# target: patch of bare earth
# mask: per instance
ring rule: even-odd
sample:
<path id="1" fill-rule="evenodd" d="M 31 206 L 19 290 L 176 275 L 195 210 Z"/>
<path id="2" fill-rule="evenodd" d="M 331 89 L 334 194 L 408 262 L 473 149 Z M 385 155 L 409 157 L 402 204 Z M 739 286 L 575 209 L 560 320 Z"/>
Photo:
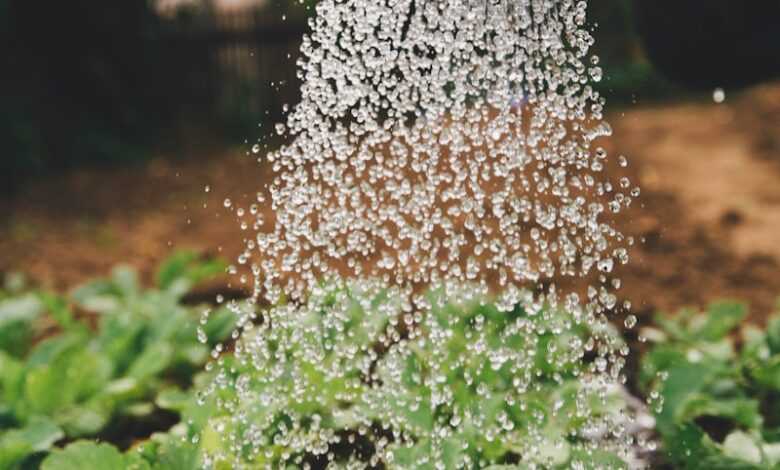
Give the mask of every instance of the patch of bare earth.
<path id="1" fill-rule="evenodd" d="M 617 112 L 610 117 L 615 133 L 609 144 L 612 157 L 625 153 L 631 163 L 629 169 L 642 188 L 642 195 L 620 224 L 623 232 L 644 241 L 636 245 L 631 263 L 617 273 L 623 281 L 620 295 L 631 300 L 640 314 L 659 309 L 673 310 L 686 305 L 699 306 L 717 298 L 736 297 L 750 301 L 757 320 L 771 311 L 780 289 L 780 83 L 755 88 L 736 96 L 729 96 L 724 104 L 705 102 L 636 107 Z M 223 209 L 225 197 L 246 208 L 255 200 L 257 191 L 269 182 L 270 172 L 240 150 L 221 155 L 184 159 L 160 158 L 133 168 L 81 170 L 33 182 L 14 198 L 0 201 L 0 271 L 23 271 L 38 282 L 64 290 L 92 277 L 103 275 L 119 261 L 135 265 L 149 281 L 157 264 L 176 248 L 192 248 L 234 259 L 243 248 L 242 237 L 251 236 L 251 230 L 242 231 L 233 212 Z"/>

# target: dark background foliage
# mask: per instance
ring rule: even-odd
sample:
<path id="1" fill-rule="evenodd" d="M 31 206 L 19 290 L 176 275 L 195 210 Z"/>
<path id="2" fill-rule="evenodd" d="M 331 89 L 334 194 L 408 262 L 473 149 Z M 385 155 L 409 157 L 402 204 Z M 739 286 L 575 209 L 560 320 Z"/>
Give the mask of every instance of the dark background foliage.
<path id="1" fill-rule="evenodd" d="M 165 16 L 147 0 L 76 0 L 65 2 L 34 0 L 0 0 L 1 88 L 0 140 L 4 157 L 0 158 L 0 182 L 6 192 L 14 190 L 26 177 L 81 165 L 114 164 L 139 160 L 162 147 L 175 149 L 205 133 L 215 140 L 238 142 L 259 122 L 274 119 L 283 101 L 277 82 L 295 88 L 279 76 L 294 76 L 294 60 L 267 59 L 251 64 L 257 71 L 252 74 L 227 73 L 223 67 L 226 54 L 241 55 L 245 61 L 252 51 L 283 45 L 275 53 L 284 58 L 287 50 L 294 50 L 312 1 L 305 5 L 277 0 L 259 11 L 249 10 L 242 14 L 249 22 L 235 16 L 230 20 L 242 26 L 224 28 L 210 2 Z M 743 86 L 780 74 L 780 40 L 775 22 L 780 15 L 780 2 L 732 0 L 597 0 L 590 5 L 598 52 L 607 73 L 601 89 L 613 103 L 664 99 L 691 90 L 705 90 L 717 86 Z M 239 42 L 243 48 L 229 49 Z"/>

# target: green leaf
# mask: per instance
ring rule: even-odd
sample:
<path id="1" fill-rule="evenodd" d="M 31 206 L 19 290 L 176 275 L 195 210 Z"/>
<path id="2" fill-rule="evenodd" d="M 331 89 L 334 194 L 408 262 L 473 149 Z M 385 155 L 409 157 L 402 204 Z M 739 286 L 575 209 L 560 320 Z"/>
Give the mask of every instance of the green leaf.
<path id="1" fill-rule="evenodd" d="M 189 251 L 181 251 L 176 253 L 163 262 L 157 273 L 157 284 L 161 290 L 175 290 L 178 294 L 182 294 L 194 285 L 202 281 L 224 272 L 226 267 L 223 262 L 215 259 L 201 260 L 197 253 Z"/>
<path id="2" fill-rule="evenodd" d="M 179 346 L 177 353 L 177 364 L 182 362 L 196 366 L 204 364 L 208 358 L 210 349 L 204 345 L 197 343 L 194 344 Z"/>
<path id="3" fill-rule="evenodd" d="M 145 323 L 128 315 L 106 315 L 101 319 L 99 335 L 97 339 L 97 345 L 111 360 L 114 365 L 114 374 L 123 374 L 142 351 L 145 331 L 146 333 Z"/>
<path id="4" fill-rule="evenodd" d="M 13 421 L 20 418 L 19 414 L 23 413 L 26 406 L 25 400 L 23 398 L 26 371 L 21 362 L 16 360 L 4 352 L 0 351 L 0 399 L 0 404 L 3 408 L 3 418 Z"/>
<path id="5" fill-rule="evenodd" d="M 697 466 L 704 458 L 717 453 L 717 449 L 711 440 L 698 426 L 691 424 L 675 427 L 673 432 L 667 431 L 664 441 L 668 453 L 674 462 L 682 464 L 682 468 L 698 468 Z"/>
<path id="6" fill-rule="evenodd" d="M 174 388 L 170 388 L 160 392 L 155 400 L 156 405 L 162 409 L 181 412 L 189 406 L 192 400 L 191 395 L 179 389 Z"/>
<path id="7" fill-rule="evenodd" d="M 728 399 L 715 397 L 704 394 L 697 394 L 688 398 L 685 403 L 679 407 L 676 418 L 678 422 L 690 422 L 700 416 L 714 416 L 732 419 L 736 422 L 749 429 L 760 429 L 763 419 L 759 411 L 759 402 L 753 399 L 741 398 Z"/>
<path id="8" fill-rule="evenodd" d="M 105 387 L 110 378 L 112 366 L 106 357 L 96 352 L 85 349 L 72 348 L 62 352 L 46 365 L 41 365 L 30 368 L 25 378 L 24 392 L 28 405 L 33 412 L 43 414 L 50 414 L 91 398 Z"/>
<path id="9" fill-rule="evenodd" d="M 235 314 L 225 307 L 222 307 L 211 313 L 207 322 L 204 326 L 204 331 L 209 339 L 210 342 L 214 343 L 223 341 L 231 334 L 235 327 L 237 320 L 237 318 Z"/>
<path id="10" fill-rule="evenodd" d="M 157 272 L 156 279 L 157 286 L 162 289 L 168 288 L 177 280 L 186 276 L 188 267 L 197 260 L 197 253 L 190 251 L 179 251 L 172 255 L 162 263 Z"/>
<path id="11" fill-rule="evenodd" d="M 433 463 L 430 458 L 431 454 L 431 445 L 429 441 L 424 440 L 411 447 L 403 446 L 399 446 L 393 451 L 394 457 L 394 461 L 400 468 L 429 469 L 433 469 Z"/>
<path id="12" fill-rule="evenodd" d="M 664 438 L 666 452 L 674 462 L 679 464 L 673 468 L 682 468 L 716 470 L 757 470 L 763 468 L 752 463 L 726 455 L 697 425 L 687 424 L 677 428 L 673 434 Z"/>
<path id="13" fill-rule="evenodd" d="M 92 312 L 103 313 L 108 313 L 114 311 L 119 308 L 121 293 L 113 283 L 107 280 L 96 280 L 83 285 L 74 290 L 71 295 L 74 301 L 78 303 L 83 308 Z"/>
<path id="14" fill-rule="evenodd" d="M 41 470 L 144 470 L 149 468 L 148 464 L 136 458 L 128 457 L 122 454 L 113 446 L 106 444 L 99 444 L 88 441 L 79 441 L 69 445 L 63 449 L 52 452 L 43 462 L 41 466 Z"/>
<path id="15" fill-rule="evenodd" d="M 62 430 L 54 423 L 46 418 L 40 417 L 34 417 L 24 427 L 6 432 L 0 436 L 0 468 L 10 468 L 19 463 L 30 454 L 49 450 L 56 442 L 65 436 Z"/>
<path id="16" fill-rule="evenodd" d="M 38 343 L 32 351 L 27 359 L 27 363 L 28 367 L 32 367 L 50 364 L 59 357 L 73 350 L 85 348 L 88 338 L 85 331 L 72 331 L 48 338 Z"/>
<path id="17" fill-rule="evenodd" d="M 762 459 L 762 452 L 755 438 L 741 431 L 736 431 L 729 434 L 725 439 L 723 445 L 724 455 L 755 464 L 761 463 Z"/>
<path id="18" fill-rule="evenodd" d="M 62 393 L 60 388 L 64 385 L 64 375 L 60 371 L 49 366 L 40 366 L 29 371 L 26 375 L 24 389 L 24 395 L 27 403 L 33 413 L 50 414 L 60 407 L 66 404 L 72 398 Z"/>
<path id="19" fill-rule="evenodd" d="M 28 350 L 33 334 L 33 321 L 39 317 L 43 310 L 43 306 L 36 296 L 30 294 L 19 297 L 13 298 L 0 302 L 0 349 L 8 352 L 18 357 L 23 355 Z"/>
<path id="20" fill-rule="evenodd" d="M 5 469 L 9 469 L 18 468 L 18 465 L 34 452 L 29 444 L 23 441 L 13 440 L 8 440 L 8 442 L 0 442 L 0 468 Z M 4 440 L 1 436 L 0 440 Z"/>
<path id="21" fill-rule="evenodd" d="M 600 450 L 584 449 L 581 446 L 572 451 L 570 461 L 564 468 L 581 468 L 584 470 L 595 470 L 608 469 L 613 470 L 624 469 L 628 469 L 628 465 L 617 455 L 606 451 Z"/>
<path id="22" fill-rule="evenodd" d="M 198 447 L 188 442 L 184 442 L 179 439 L 169 438 L 158 447 L 156 454 L 156 459 L 152 464 L 152 470 L 199 470 L 202 466 L 200 459 L 200 453 Z"/>
<path id="23" fill-rule="evenodd" d="M 697 331 L 697 336 L 702 339 L 710 341 L 716 341 L 722 339 L 738 326 L 744 319 L 747 314 L 747 308 L 744 304 L 736 302 L 722 301 L 710 305 L 706 313 L 706 320 Z"/>
<path id="24" fill-rule="evenodd" d="M 774 315 L 769 321 L 766 328 L 767 343 L 770 349 L 772 354 L 776 354 L 780 353 L 780 315 Z"/>
<path id="25" fill-rule="evenodd" d="M 132 267 L 124 265 L 120 265 L 113 269 L 111 279 L 122 296 L 130 298 L 135 297 L 139 292 L 139 284 L 137 274 L 135 270 Z"/>
<path id="26" fill-rule="evenodd" d="M 4 436 L 12 435 L 29 443 L 34 451 L 43 451 L 47 450 L 53 446 L 55 442 L 65 437 L 63 431 L 53 422 L 47 418 L 43 417 L 32 417 L 29 421 L 23 428 L 9 432 Z"/>
<path id="27" fill-rule="evenodd" d="M 155 403 L 159 408 L 179 413 L 187 422 L 192 430 L 199 432 L 207 423 L 209 419 L 217 415 L 218 411 L 217 404 L 212 400 L 208 400 L 203 404 L 198 403 L 194 392 L 187 392 L 173 388 L 169 388 L 159 393 L 155 401 Z"/>
<path id="28" fill-rule="evenodd" d="M 6 324 L 11 322 L 22 321 L 29 322 L 39 317 L 43 310 L 43 303 L 33 294 L 29 294 L 9 299 L 0 302 L 0 328 Z"/>
<path id="29" fill-rule="evenodd" d="M 127 375 L 139 381 L 143 381 L 160 373 L 169 367 L 173 358 L 174 349 L 168 342 L 159 342 L 151 345 L 144 349 L 142 353 L 133 363 L 127 371 Z"/>
<path id="30" fill-rule="evenodd" d="M 773 443 L 769 444 L 763 444 L 761 448 L 765 457 L 771 465 L 777 465 L 780 461 L 780 443 Z"/>
<path id="31" fill-rule="evenodd" d="M 749 363 L 748 371 L 751 377 L 760 385 L 769 389 L 780 391 L 780 355 L 775 355 L 766 360 L 761 360 L 757 358 Z"/>
<path id="32" fill-rule="evenodd" d="M 100 432 L 108 423 L 111 417 L 110 405 L 99 400 L 94 400 L 87 404 L 70 406 L 56 413 L 57 422 L 64 428 L 69 437 L 77 437 L 94 435 Z"/>
<path id="33" fill-rule="evenodd" d="M 128 401 L 142 397 L 143 391 L 138 381 L 134 378 L 125 376 L 112 381 L 106 385 L 101 394 L 115 401 Z"/>
<path id="34" fill-rule="evenodd" d="M 694 314 L 693 310 L 682 309 L 674 316 L 659 312 L 654 315 L 654 321 L 662 330 L 665 333 L 673 339 L 677 341 L 685 341 L 690 340 L 691 336 L 687 323 Z"/>
<path id="35" fill-rule="evenodd" d="M 72 328 L 75 323 L 72 313 L 68 305 L 66 300 L 59 296 L 49 293 L 41 293 L 40 296 L 41 300 L 50 314 L 64 330 Z"/>
<path id="36" fill-rule="evenodd" d="M 711 366 L 682 362 L 666 370 L 668 376 L 661 386 L 661 390 L 664 400 L 662 411 L 656 415 L 658 432 L 668 436 L 680 424 L 677 420 L 679 411 L 690 397 L 700 391 L 717 376 L 718 370 Z"/>

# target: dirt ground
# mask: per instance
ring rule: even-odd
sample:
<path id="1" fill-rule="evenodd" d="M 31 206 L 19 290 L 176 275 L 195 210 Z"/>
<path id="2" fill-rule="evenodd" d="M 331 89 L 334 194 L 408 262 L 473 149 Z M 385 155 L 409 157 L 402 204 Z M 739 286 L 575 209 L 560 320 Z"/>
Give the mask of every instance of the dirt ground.
<path id="1" fill-rule="evenodd" d="M 630 159 L 629 168 L 642 188 L 642 195 L 622 225 L 623 232 L 643 240 L 633 252 L 632 261 L 619 272 L 623 285 L 620 292 L 644 316 L 657 309 L 672 310 L 685 306 L 701 306 L 717 298 L 734 297 L 750 301 L 756 321 L 772 312 L 780 287 L 780 82 L 728 96 L 722 105 L 708 100 L 648 106 L 638 105 L 613 112 L 609 119 L 615 133 L 609 144 L 611 155 L 624 154 Z M 0 200 L 0 272 L 22 271 L 38 283 L 64 290 L 92 277 L 106 274 L 115 263 L 135 264 L 148 280 L 159 261 L 178 248 L 192 248 L 234 259 L 243 247 L 242 237 L 249 233 L 241 231 L 233 214 L 224 209 L 221 202 L 227 197 L 237 201 L 250 201 L 269 176 L 243 148 L 206 158 L 170 159 L 165 156 L 132 168 L 81 170 L 33 182 L 12 199 Z"/>

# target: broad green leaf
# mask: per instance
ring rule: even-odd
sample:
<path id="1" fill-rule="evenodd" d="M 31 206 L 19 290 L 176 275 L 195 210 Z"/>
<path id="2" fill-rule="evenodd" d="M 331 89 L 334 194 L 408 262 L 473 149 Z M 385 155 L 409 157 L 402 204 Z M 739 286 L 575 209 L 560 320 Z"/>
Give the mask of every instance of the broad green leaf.
<path id="1" fill-rule="evenodd" d="M 687 309 L 681 309 L 676 315 L 672 316 L 668 314 L 659 312 L 654 315 L 654 321 L 672 340 L 681 341 L 686 341 L 690 340 L 692 334 L 688 327 L 687 323 L 694 312 Z"/>
<path id="2" fill-rule="evenodd" d="M 56 420 L 65 430 L 69 437 L 77 437 L 94 435 L 100 432 L 108 423 L 111 417 L 111 409 L 110 404 L 99 400 L 94 400 L 89 403 L 69 406 L 57 412 L 55 415 Z"/>
<path id="3" fill-rule="evenodd" d="M 617 455 L 608 451 L 600 450 L 585 449 L 581 446 L 571 451 L 571 458 L 568 464 L 559 468 L 581 468 L 584 470 L 626 470 L 630 467 Z"/>
<path id="4" fill-rule="evenodd" d="M 719 398 L 704 394 L 696 394 L 690 396 L 678 409 L 676 418 L 678 422 L 691 422 L 700 416 L 714 416 L 732 419 L 737 423 L 749 429 L 760 429 L 763 419 L 759 412 L 759 402 L 753 399 L 737 398 Z"/>
<path id="5" fill-rule="evenodd" d="M 687 424 L 676 429 L 674 433 L 664 437 L 665 451 L 675 464 L 675 468 L 683 468 L 717 470 L 758 470 L 764 467 L 744 460 L 728 456 L 697 426 L 693 424 Z"/>
<path id="6" fill-rule="evenodd" d="M 107 313 L 115 311 L 119 308 L 121 293 L 117 287 L 111 282 L 107 280 L 96 280 L 83 285 L 79 287 L 72 292 L 71 296 L 75 302 L 88 311 L 99 313 Z"/>
<path id="7" fill-rule="evenodd" d="M 398 446 L 393 450 L 394 458 L 394 462 L 401 468 L 428 470 L 434 468 L 431 456 L 431 445 L 429 441 L 425 440 L 418 443 L 411 447 L 403 446 Z"/>
<path id="8" fill-rule="evenodd" d="M 41 300 L 52 317 L 56 320 L 60 327 L 66 330 L 72 328 L 75 322 L 71 311 L 66 300 L 59 296 L 49 293 L 42 293 L 40 296 Z"/>
<path id="9" fill-rule="evenodd" d="M 100 327 L 97 340 L 97 345 L 111 360 L 114 365 L 114 374 L 124 374 L 127 369 L 142 351 L 146 326 L 144 322 L 130 315 L 111 314 L 101 318 Z"/>
<path id="10" fill-rule="evenodd" d="M 0 302 L 0 328 L 9 322 L 24 321 L 29 322 L 39 317 L 43 310 L 43 304 L 33 293 L 8 299 Z"/>
<path id="11" fill-rule="evenodd" d="M 46 339 L 37 344 L 28 357 L 27 362 L 28 367 L 41 366 L 51 364 L 59 357 L 77 349 L 84 349 L 88 341 L 88 336 L 84 330 L 66 332 Z"/>
<path id="12" fill-rule="evenodd" d="M 780 391 L 780 355 L 775 355 L 765 360 L 756 359 L 748 363 L 748 371 L 750 375 L 756 382 L 764 387 L 774 390 Z"/>
<path id="13" fill-rule="evenodd" d="M 143 381 L 162 372 L 168 368 L 173 358 L 173 348 L 168 342 L 159 342 L 150 345 L 140 354 L 127 371 L 127 375 L 139 381 Z"/>
<path id="14" fill-rule="evenodd" d="M 3 351 L 0 351 L 0 388 L 2 400 L 0 402 L 11 408 L 15 407 L 19 403 L 23 397 L 26 371 L 22 363 Z"/>
<path id="15" fill-rule="evenodd" d="M 103 389 L 108 382 L 111 374 L 111 364 L 106 357 L 98 353 L 84 349 L 71 348 L 60 353 L 47 365 L 42 365 L 31 368 L 27 374 L 25 382 L 25 396 L 31 410 L 36 413 L 49 414 L 90 398 Z"/>
<path id="16" fill-rule="evenodd" d="M 157 450 L 156 459 L 151 466 L 153 470 L 198 470 L 202 468 L 199 449 L 194 444 L 177 439 L 169 438 L 166 442 L 162 443 Z"/>
<path id="17" fill-rule="evenodd" d="M 210 349 L 203 344 L 195 343 L 196 344 L 184 345 L 180 345 L 176 352 L 177 354 L 176 360 L 179 364 L 183 362 L 194 366 L 203 365 L 208 359 Z"/>
<path id="18" fill-rule="evenodd" d="M 462 448 L 462 442 L 458 439 L 452 437 L 442 442 L 441 453 L 441 459 L 446 468 L 459 468 L 463 467 L 463 456 L 464 452 Z"/>
<path id="19" fill-rule="evenodd" d="M 213 399 L 209 400 L 202 404 L 198 403 L 194 392 L 186 392 L 178 389 L 170 388 L 159 393 L 155 403 L 159 408 L 179 413 L 187 422 L 190 428 L 199 431 L 206 425 L 210 418 L 215 417 L 218 413 L 218 409 Z"/>
<path id="20" fill-rule="evenodd" d="M 187 269 L 191 264 L 197 260 L 197 254 L 190 251 L 180 251 L 175 253 L 165 260 L 158 269 L 156 277 L 157 286 L 163 290 L 171 286 L 173 282 L 186 276 Z"/>
<path id="21" fill-rule="evenodd" d="M 8 352 L 18 357 L 22 355 L 28 350 L 30 342 L 33 336 L 33 321 L 39 317 L 43 310 L 43 305 L 33 293 L 19 297 L 11 298 L 0 302 L 0 349 Z"/>
<path id="22" fill-rule="evenodd" d="M 39 366 L 29 371 L 26 375 L 24 389 L 24 397 L 32 413 L 49 415 L 72 400 L 72 394 L 63 394 L 61 388 L 65 383 L 65 375 L 59 370 L 55 369 L 50 366 Z"/>
<path id="23" fill-rule="evenodd" d="M 723 451 L 726 456 L 746 461 L 750 463 L 757 464 L 761 463 L 762 459 L 762 452 L 755 438 L 741 431 L 735 431 L 728 435 L 723 442 Z"/>
<path id="24" fill-rule="evenodd" d="M 35 452 L 47 450 L 57 441 L 65 437 L 63 431 L 53 422 L 45 417 L 36 416 L 30 419 L 28 423 L 23 427 L 15 430 L 6 432 L 3 436 L 3 439 L 10 437 L 16 440 L 22 440 L 28 443 Z"/>
<path id="25" fill-rule="evenodd" d="M 697 426 L 692 424 L 686 424 L 682 426 L 676 426 L 672 429 L 667 429 L 664 438 L 665 449 L 674 462 L 681 465 L 681 468 L 695 468 L 707 457 L 718 453 L 718 449 L 708 436 Z"/>
<path id="26" fill-rule="evenodd" d="M 763 444 L 761 447 L 762 452 L 768 462 L 772 465 L 777 465 L 780 461 L 780 443 L 772 443 L 770 444 Z"/>
<path id="27" fill-rule="evenodd" d="M 170 388 L 160 392 L 155 401 L 157 406 L 163 409 L 181 412 L 188 407 L 192 400 L 191 394 L 175 388 Z"/>
<path id="28" fill-rule="evenodd" d="M 55 442 L 61 439 L 65 436 L 62 430 L 54 423 L 46 418 L 34 417 L 24 427 L 8 431 L 0 435 L 0 468 L 11 468 L 31 454 L 49 450 Z"/>
<path id="29" fill-rule="evenodd" d="M 657 429 L 663 434 L 669 434 L 679 424 L 677 418 L 680 410 L 691 396 L 699 392 L 719 374 L 719 368 L 707 363 L 700 364 L 684 362 L 675 365 L 666 371 L 668 376 L 661 386 L 661 393 L 664 398 L 662 412 L 656 415 L 657 421 Z"/>
<path id="30" fill-rule="evenodd" d="M 237 321 L 236 315 L 228 309 L 223 307 L 211 313 L 207 322 L 204 326 L 204 330 L 210 342 L 214 343 L 222 341 L 228 338 L 231 333 L 234 329 Z"/>
<path id="31" fill-rule="evenodd" d="M 565 464 L 570 461 L 571 453 L 571 446 L 564 439 L 562 434 L 556 437 L 557 443 L 550 439 L 545 439 L 541 442 L 535 444 L 535 452 L 529 456 L 529 459 L 524 459 L 525 462 L 540 465 L 547 463 L 557 467 Z"/>
<path id="32" fill-rule="evenodd" d="M 5 469 L 11 469 L 18 468 L 19 464 L 34 452 L 29 443 L 19 440 L 8 439 L 7 442 L 2 442 L 6 440 L 0 436 L 0 468 Z"/>
<path id="33" fill-rule="evenodd" d="M 101 393 L 115 401 L 128 401 L 133 399 L 140 398 L 143 392 L 142 388 L 139 383 L 135 378 L 125 376 L 108 383 Z"/>
<path id="34" fill-rule="evenodd" d="M 774 315 L 768 322 L 766 329 L 767 344 L 770 349 L 772 354 L 780 354 L 780 315 Z"/>
<path id="35" fill-rule="evenodd" d="M 122 454 L 115 448 L 108 444 L 99 444 L 89 441 L 77 441 L 60 450 L 55 450 L 44 460 L 41 466 L 41 470 L 145 470 L 149 468 L 148 464 L 135 458 L 130 458 Z"/>
<path id="36" fill-rule="evenodd" d="M 142 418 L 150 416 L 154 411 L 154 405 L 149 402 L 142 402 L 138 403 L 134 403 L 128 404 L 124 406 L 120 409 L 121 414 L 137 418 Z"/>
<path id="37" fill-rule="evenodd" d="M 200 259 L 198 254 L 188 251 L 182 251 L 174 254 L 164 262 L 158 271 L 157 276 L 157 284 L 160 289 L 172 291 L 177 296 L 184 294 L 193 286 L 202 281 L 224 272 L 226 267 L 225 263 L 219 260 L 213 259 L 208 259 L 204 260 Z"/>
<path id="38" fill-rule="evenodd" d="M 722 339 L 742 322 L 747 314 L 747 309 L 744 304 L 736 302 L 721 301 L 710 305 L 706 313 L 706 320 L 697 331 L 697 336 L 702 339 L 710 341 L 716 341 Z"/>
<path id="39" fill-rule="evenodd" d="M 114 268 L 112 271 L 111 279 L 118 290 L 124 297 L 131 298 L 135 297 L 139 292 L 139 285 L 137 273 L 131 266 L 121 265 Z"/>
<path id="40" fill-rule="evenodd" d="M 113 366 L 109 358 L 100 352 L 87 349 L 82 349 L 66 356 L 54 362 L 53 366 L 62 370 L 67 381 L 60 386 L 61 393 L 69 393 L 73 390 L 75 401 L 84 401 L 96 395 L 104 389 L 111 379 Z"/>

